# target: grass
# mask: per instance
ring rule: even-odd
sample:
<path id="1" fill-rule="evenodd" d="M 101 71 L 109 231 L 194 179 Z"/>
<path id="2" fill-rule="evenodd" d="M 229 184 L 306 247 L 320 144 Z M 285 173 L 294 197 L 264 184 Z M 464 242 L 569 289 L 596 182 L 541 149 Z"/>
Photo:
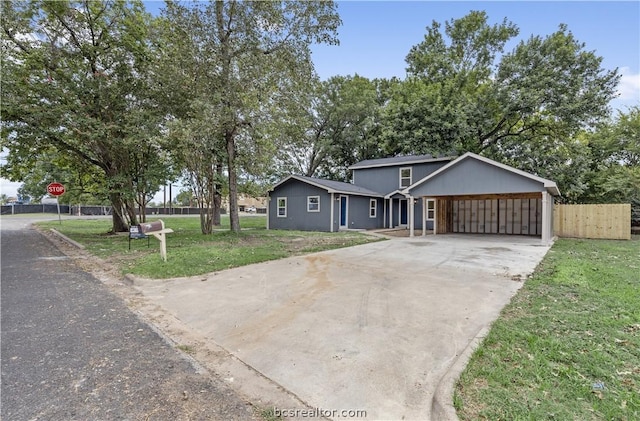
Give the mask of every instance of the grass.
<path id="1" fill-rule="evenodd" d="M 533 275 L 504 310 L 481 345 L 475 352 L 456 386 L 454 404 L 461 420 L 640 420 L 640 237 L 635 236 L 631 241 L 616 241 L 560 239 L 553 247 Z"/>
<path id="2" fill-rule="evenodd" d="M 57 221 L 38 223 L 42 228 L 54 228 L 74 240 L 84 245 L 89 252 L 117 266 L 123 274 L 129 273 L 150 278 L 162 278 L 192 276 L 250 264 L 302 254 L 362 244 L 377 240 L 376 238 L 355 232 L 322 233 L 314 232 L 265 230 L 266 218 L 262 216 L 241 217 L 242 232 L 238 234 L 230 232 L 228 217 L 223 217 L 221 226 L 211 235 L 203 235 L 200 230 L 199 217 L 176 217 L 164 219 L 166 228 L 172 228 L 175 232 L 167 235 L 167 246 L 168 262 L 162 262 L 159 255 L 159 242 L 152 237 L 147 248 L 147 240 L 131 240 L 131 251 L 128 250 L 128 235 L 124 233 L 115 236 L 106 234 L 111 225 L 110 220 L 64 220 L 61 226 Z M 151 222 L 155 218 L 147 218 Z"/>

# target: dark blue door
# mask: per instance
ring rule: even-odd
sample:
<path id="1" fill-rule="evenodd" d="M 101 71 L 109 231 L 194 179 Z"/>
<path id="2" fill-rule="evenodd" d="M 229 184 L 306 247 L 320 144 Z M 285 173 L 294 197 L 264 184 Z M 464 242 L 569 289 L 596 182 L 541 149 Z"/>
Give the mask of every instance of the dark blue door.
<path id="1" fill-rule="evenodd" d="M 401 199 L 400 202 L 400 225 L 407 225 L 408 221 L 407 215 L 408 213 L 407 200 L 405 199 Z"/>
<path id="2" fill-rule="evenodd" d="M 343 227 L 343 226 L 347 226 L 347 204 L 348 198 L 345 196 L 341 196 L 340 199 L 340 226 Z"/>

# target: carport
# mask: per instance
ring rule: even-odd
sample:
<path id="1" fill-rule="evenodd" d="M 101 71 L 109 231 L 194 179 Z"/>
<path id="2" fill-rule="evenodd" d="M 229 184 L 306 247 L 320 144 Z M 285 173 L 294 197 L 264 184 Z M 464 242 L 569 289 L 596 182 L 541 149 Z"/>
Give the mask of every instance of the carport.
<path id="1" fill-rule="evenodd" d="M 548 244 L 553 237 L 553 211 L 554 197 L 561 195 L 555 182 L 554 182 L 472 153 L 467 153 L 418 181 L 402 191 L 413 205 L 409 207 L 409 218 L 410 236 L 414 236 L 415 204 L 422 200 L 422 221 L 434 220 L 433 234 L 460 233 L 499 234 L 540 236 L 543 244 Z M 432 208 L 435 214 L 429 215 L 430 209 L 426 204 L 432 200 L 435 204 Z M 426 235 L 426 224 L 422 224 L 422 234 Z"/>

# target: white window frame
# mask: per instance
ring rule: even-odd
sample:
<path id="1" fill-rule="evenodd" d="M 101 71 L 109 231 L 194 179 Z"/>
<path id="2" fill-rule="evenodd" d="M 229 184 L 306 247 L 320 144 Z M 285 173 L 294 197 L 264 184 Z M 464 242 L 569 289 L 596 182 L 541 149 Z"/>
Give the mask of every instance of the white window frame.
<path id="1" fill-rule="evenodd" d="M 412 182 L 412 167 L 401 167 L 399 170 L 399 188 L 405 188 L 411 186 Z M 402 176 L 404 170 L 408 170 L 409 172 L 408 178 L 407 176 L 403 177 L 403 174 Z M 407 185 L 403 185 L 403 180 L 406 180 L 407 178 L 409 182 Z"/>
<path id="2" fill-rule="evenodd" d="M 434 221 L 435 219 L 435 214 L 436 210 L 435 203 L 435 199 L 426 199 L 426 221 Z M 432 206 L 434 207 L 430 208 L 430 204 L 434 205 Z M 433 213 L 429 217 L 430 212 Z"/>
<path id="3" fill-rule="evenodd" d="M 376 218 L 377 216 L 377 199 L 373 198 L 370 199 L 369 212 L 369 217 L 372 218 Z M 372 213 L 373 210 L 373 215 Z"/>
<path id="4" fill-rule="evenodd" d="M 277 197 L 276 205 L 277 211 L 276 213 L 278 218 L 286 218 L 287 216 L 287 201 L 288 203 L 287 197 Z M 280 200 L 284 201 L 284 206 L 280 206 Z M 284 214 L 281 214 L 280 211 L 281 208 L 284 209 Z"/>
<path id="5" fill-rule="evenodd" d="M 315 213 L 316 212 L 320 212 L 320 196 L 316 195 L 317 196 L 307 196 L 307 212 L 311 212 Z M 317 209 L 310 209 L 311 201 L 313 198 L 317 199 Z"/>

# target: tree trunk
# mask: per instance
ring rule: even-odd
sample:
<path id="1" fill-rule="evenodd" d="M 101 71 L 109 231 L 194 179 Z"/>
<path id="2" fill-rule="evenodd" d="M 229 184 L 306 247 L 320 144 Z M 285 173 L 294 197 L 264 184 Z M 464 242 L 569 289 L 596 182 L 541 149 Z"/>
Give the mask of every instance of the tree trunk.
<path id="1" fill-rule="evenodd" d="M 229 197 L 230 230 L 235 233 L 240 233 L 239 212 L 238 207 L 237 176 L 235 166 L 235 148 L 234 135 L 232 131 L 227 131 L 225 135 L 228 164 L 229 195 Z"/>
<path id="2" fill-rule="evenodd" d="M 123 213 L 124 207 L 124 203 L 120 194 L 116 192 L 112 192 L 110 195 L 110 199 L 112 207 L 112 228 L 111 233 L 114 234 L 120 232 L 127 232 L 129 228 Z"/>
<path id="3" fill-rule="evenodd" d="M 222 197 L 221 193 L 222 189 L 222 185 L 218 182 L 216 184 L 214 197 L 213 200 L 213 225 L 217 226 L 221 226 L 221 215 Z M 216 166 L 216 180 L 221 180 L 223 176 L 223 165 L 219 163 Z"/>

